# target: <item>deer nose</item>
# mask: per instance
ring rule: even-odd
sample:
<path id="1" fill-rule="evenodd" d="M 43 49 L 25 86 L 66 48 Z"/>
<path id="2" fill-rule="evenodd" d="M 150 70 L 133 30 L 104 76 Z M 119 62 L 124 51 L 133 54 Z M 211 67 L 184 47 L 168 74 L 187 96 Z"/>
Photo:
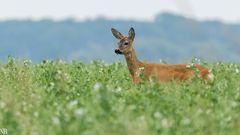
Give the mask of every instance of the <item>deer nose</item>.
<path id="1" fill-rule="evenodd" d="M 115 49 L 115 53 L 118 54 L 122 54 L 122 53 L 119 49 Z"/>

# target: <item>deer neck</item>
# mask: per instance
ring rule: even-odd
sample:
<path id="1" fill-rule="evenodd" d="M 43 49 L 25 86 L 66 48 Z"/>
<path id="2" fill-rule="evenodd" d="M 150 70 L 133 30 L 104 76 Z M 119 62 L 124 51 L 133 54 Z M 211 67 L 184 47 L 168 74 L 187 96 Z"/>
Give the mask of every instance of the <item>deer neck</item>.
<path id="1" fill-rule="evenodd" d="M 139 61 L 137 57 L 134 49 L 132 49 L 132 51 L 126 54 L 125 53 L 125 58 L 128 66 L 129 72 L 130 70 L 131 75 L 134 75 L 138 73 L 140 68 L 143 67 L 143 63 L 140 61 Z"/>

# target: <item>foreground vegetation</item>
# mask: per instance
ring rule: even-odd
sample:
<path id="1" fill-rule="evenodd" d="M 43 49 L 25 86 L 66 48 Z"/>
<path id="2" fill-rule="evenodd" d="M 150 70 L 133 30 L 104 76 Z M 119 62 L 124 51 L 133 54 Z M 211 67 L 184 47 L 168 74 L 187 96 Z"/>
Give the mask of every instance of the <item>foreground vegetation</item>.
<path id="1" fill-rule="evenodd" d="M 186 135 L 190 134 L 199 135 L 236 135 L 240 134 L 240 79 L 240 64 L 228 64 L 218 63 L 205 65 L 211 68 L 215 76 L 215 80 L 211 83 L 207 83 L 197 77 L 197 76 L 185 82 L 173 82 L 161 84 L 157 83 L 153 80 L 149 82 L 145 82 L 137 86 L 132 84 L 126 65 L 119 63 L 107 64 L 103 62 L 93 62 L 87 65 L 77 61 L 67 63 L 63 61 L 44 61 L 38 64 L 32 64 L 29 60 L 21 61 L 17 61 L 10 58 L 7 64 L 0 64 L 0 128 L 4 128 L 8 129 L 8 134 L 15 135 L 72 135 L 76 134 L 87 135 L 144 135 L 173 134 Z"/>

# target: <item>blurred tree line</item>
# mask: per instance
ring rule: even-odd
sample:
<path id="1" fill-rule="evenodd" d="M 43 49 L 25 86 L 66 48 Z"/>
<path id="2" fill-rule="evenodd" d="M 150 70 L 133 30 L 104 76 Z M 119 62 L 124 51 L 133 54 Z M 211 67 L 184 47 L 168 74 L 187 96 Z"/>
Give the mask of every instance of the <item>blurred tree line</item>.
<path id="1" fill-rule="evenodd" d="M 199 21 L 172 14 L 168 13 L 164 13 L 156 16 L 154 21 L 150 22 L 146 21 L 122 20 L 111 20 L 103 18 L 98 18 L 94 20 L 87 20 L 80 22 L 69 19 L 62 21 L 54 21 L 46 19 L 41 21 L 23 20 L 0 21 L 0 58 L 3 62 L 9 55 L 19 58 L 28 58 L 35 62 L 38 62 L 44 59 L 58 59 L 71 60 L 76 59 L 84 62 L 88 62 L 95 59 L 101 59 L 108 62 L 112 62 L 118 60 L 123 60 L 123 58 L 114 54 L 114 50 L 117 46 L 117 41 L 112 35 L 110 30 L 113 26 L 124 34 L 127 34 L 129 28 L 134 26 L 136 33 L 135 44 L 134 44 L 139 58 L 144 60 L 157 62 L 161 59 L 165 60 L 171 63 L 178 63 L 190 61 L 194 57 L 202 58 L 208 61 L 218 61 L 239 62 L 240 54 L 240 38 L 237 37 L 240 35 L 240 25 L 236 24 L 227 24 L 217 21 Z"/>

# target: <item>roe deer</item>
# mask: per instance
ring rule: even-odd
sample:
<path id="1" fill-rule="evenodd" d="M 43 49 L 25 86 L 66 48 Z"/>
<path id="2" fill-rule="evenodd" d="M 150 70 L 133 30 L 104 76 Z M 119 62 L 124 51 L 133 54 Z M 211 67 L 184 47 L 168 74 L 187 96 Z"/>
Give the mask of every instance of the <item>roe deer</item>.
<path id="1" fill-rule="evenodd" d="M 133 80 L 133 83 L 137 84 L 141 82 L 141 79 L 140 74 L 143 73 L 145 79 L 149 79 L 151 77 L 155 77 L 160 81 L 165 82 L 173 80 L 185 80 L 189 78 L 194 75 L 194 72 L 192 68 L 187 64 L 149 64 L 139 61 L 136 55 L 135 51 L 133 47 L 133 43 L 135 36 L 135 32 L 133 28 L 130 28 L 129 32 L 128 33 L 128 37 L 123 36 L 120 32 L 113 28 L 111 30 L 113 35 L 118 39 L 121 41 L 119 42 L 118 43 L 118 49 L 115 49 L 115 53 L 118 54 L 123 54 L 125 57 L 127 64 L 129 70 Z M 194 65 L 200 72 L 200 76 L 204 79 L 209 80 L 213 80 L 213 75 L 210 70 L 198 64 Z"/>

